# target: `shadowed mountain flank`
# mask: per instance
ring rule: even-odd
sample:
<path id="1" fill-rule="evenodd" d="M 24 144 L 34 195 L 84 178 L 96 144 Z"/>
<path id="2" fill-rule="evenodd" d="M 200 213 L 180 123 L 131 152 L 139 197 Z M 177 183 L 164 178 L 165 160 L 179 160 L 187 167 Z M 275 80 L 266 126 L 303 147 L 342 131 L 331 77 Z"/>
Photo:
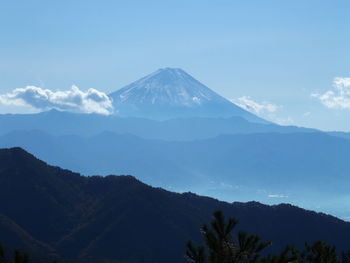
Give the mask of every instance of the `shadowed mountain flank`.
<path id="1" fill-rule="evenodd" d="M 299 246 L 304 242 L 321 239 L 337 246 L 340 250 L 347 249 L 350 232 L 350 224 L 331 216 L 316 213 L 285 204 L 273 206 L 269 206 L 254 202 L 244 203 L 228 203 L 189 193 L 179 194 L 146 185 L 131 176 L 84 177 L 72 172 L 48 165 L 20 148 L 0 149 L 0 230 L 2 241 L 12 240 L 10 245 L 24 247 L 29 246 L 42 247 L 46 254 L 53 253 L 58 254 L 65 258 L 80 258 L 115 259 L 127 261 L 147 262 L 184 262 L 183 254 L 185 242 L 190 239 L 200 240 L 199 226 L 210 219 L 212 211 L 219 209 L 229 216 L 237 217 L 241 222 L 238 228 L 261 235 L 263 239 L 274 241 L 270 251 L 278 250 L 288 243 Z M 18 238 L 13 238 L 15 232 Z"/>

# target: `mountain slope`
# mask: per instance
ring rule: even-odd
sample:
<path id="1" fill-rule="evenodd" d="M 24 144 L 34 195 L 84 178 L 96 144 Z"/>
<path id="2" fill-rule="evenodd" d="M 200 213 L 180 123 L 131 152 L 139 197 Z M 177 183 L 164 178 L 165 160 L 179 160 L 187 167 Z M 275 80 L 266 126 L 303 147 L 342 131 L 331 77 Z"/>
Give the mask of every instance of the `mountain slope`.
<path id="1" fill-rule="evenodd" d="M 312 132 L 317 130 L 290 126 L 281 126 L 274 124 L 265 124 L 249 122 L 243 118 L 239 117 L 221 118 L 183 118 L 160 121 L 138 118 L 122 118 L 113 115 L 108 116 L 93 114 L 77 114 L 52 110 L 36 114 L 0 114 L 0 135 L 17 130 L 40 130 L 55 135 L 69 135 L 74 134 L 82 136 L 90 136 L 107 131 L 111 131 L 120 134 L 132 134 L 141 137 L 151 139 L 174 140 L 189 140 L 204 139 L 224 134 L 250 133 L 265 132 L 278 132 L 282 133 L 299 132 Z"/>
<path id="2" fill-rule="evenodd" d="M 37 240 L 12 220 L 8 217 L 0 214 L 0 238 L 1 236 L 0 242 L 7 247 L 14 248 L 26 251 L 32 255 L 36 255 L 38 258 L 54 256 L 55 254 L 54 249 L 46 244 Z M 31 259 L 35 262 L 36 257 Z"/>
<path id="3" fill-rule="evenodd" d="M 269 252 L 281 249 L 286 244 L 302 246 L 304 241 L 310 241 L 321 239 L 336 245 L 341 251 L 349 248 L 350 224 L 334 217 L 308 211 L 288 205 L 267 206 L 255 202 L 231 204 L 189 193 L 179 194 L 148 186 L 130 176 L 85 177 L 47 165 L 19 148 L 0 149 L 0 186 L 2 197 L 8 199 L 8 210 L 2 208 L 4 204 L 0 205 L 2 217 L 11 218 L 16 225 L 27 233 L 31 233 L 33 239 L 44 241 L 64 258 L 97 259 L 116 259 L 135 262 L 184 262 L 183 253 L 185 242 L 189 239 L 196 241 L 200 240 L 199 225 L 209 221 L 213 210 L 221 209 L 228 216 L 235 216 L 241 220 L 239 227 L 251 233 L 259 233 L 264 240 L 272 240 L 274 245 Z M 29 215 L 26 209 L 53 201 L 51 211 L 33 209 Z M 39 220 L 42 224 L 28 224 L 23 218 Z M 63 213 L 64 217 L 59 220 L 49 215 Z M 11 237 L 6 235 L 6 230 L 0 240 L 4 242 Z M 11 191 L 6 189 L 6 185 L 12 185 Z M 15 192 L 17 201 L 11 201 Z M 44 226 L 46 234 L 42 235 L 41 230 Z M 27 177 L 25 183 L 20 181 Z M 56 184 L 60 185 L 55 189 Z"/>
<path id="4" fill-rule="evenodd" d="M 74 211 L 76 203 L 80 203 L 86 199 L 82 193 L 72 183 L 78 175 L 69 172 L 69 180 L 65 180 L 64 176 L 65 172 L 64 170 L 49 166 L 45 163 L 35 158 L 20 148 L 14 148 L 8 151 L 4 150 L 0 151 L 0 183 L 1 187 L 0 196 L 0 214 L 6 215 L 13 220 L 24 229 L 32 229 L 27 233 L 45 242 L 52 242 L 57 241 L 64 232 L 67 226 L 72 227 L 75 223 Z M 18 207 L 22 207 L 19 213 Z M 37 214 L 43 214 L 39 218 Z M 29 189 L 28 186 L 35 186 Z"/>
<path id="5" fill-rule="evenodd" d="M 130 84 L 127 86 L 109 95 L 113 100 L 113 104 L 117 112 L 121 116 L 127 116 L 140 117 L 154 119 L 168 119 L 182 117 L 188 118 L 191 117 L 229 117 L 236 116 L 241 117 L 253 122 L 264 123 L 268 122 L 246 111 L 224 98 L 205 86 L 181 69 L 175 68 L 163 68 Z"/>
<path id="6" fill-rule="evenodd" d="M 47 162 L 81 172 L 86 175 L 101 174 L 132 174 L 144 181 L 153 185 L 177 191 L 192 191 L 226 200 L 249 200 L 253 199 L 269 203 L 274 203 L 280 201 L 288 201 L 312 209 L 317 209 L 343 217 L 348 217 L 349 200 L 348 187 L 349 183 L 347 158 L 350 154 L 350 141 L 320 133 L 297 133 L 285 134 L 273 133 L 229 135 L 203 140 L 184 142 L 172 142 L 157 140 L 148 140 L 129 135 L 121 135 L 105 132 L 93 137 L 67 136 L 56 137 L 37 131 L 30 132 L 15 132 L 0 137 L 0 147 L 22 146 Z"/>

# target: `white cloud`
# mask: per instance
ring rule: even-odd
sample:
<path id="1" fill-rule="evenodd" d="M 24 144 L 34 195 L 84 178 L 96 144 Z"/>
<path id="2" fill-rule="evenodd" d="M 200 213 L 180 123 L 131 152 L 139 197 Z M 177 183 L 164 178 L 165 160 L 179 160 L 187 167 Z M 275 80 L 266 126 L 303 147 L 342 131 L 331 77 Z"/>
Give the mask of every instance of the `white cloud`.
<path id="1" fill-rule="evenodd" d="M 234 103 L 240 107 L 255 114 L 270 113 L 276 112 L 278 110 L 279 106 L 271 103 L 269 102 L 261 102 L 261 103 L 254 101 L 251 97 L 247 96 L 246 96 L 239 97 L 241 98 L 230 100 Z"/>
<path id="2" fill-rule="evenodd" d="M 278 116 L 277 112 L 283 107 L 279 105 L 278 105 L 268 102 L 265 101 L 261 102 L 254 101 L 251 97 L 247 96 L 243 96 L 237 99 L 231 99 L 231 103 L 232 102 L 238 106 L 252 113 L 260 116 L 261 117 L 281 125 L 290 125 L 294 123 L 294 120 L 290 117 L 282 117 Z"/>
<path id="3" fill-rule="evenodd" d="M 317 98 L 327 107 L 333 109 L 350 109 L 350 78 L 346 78 L 336 77 L 333 81 L 333 90 L 329 90 L 327 91 L 323 94 L 315 93 L 311 94 L 311 96 Z"/>
<path id="4" fill-rule="evenodd" d="M 240 188 L 239 186 L 235 185 L 228 184 L 223 182 L 220 182 L 220 186 L 223 188 L 232 189 L 236 189 L 236 190 Z"/>
<path id="5" fill-rule="evenodd" d="M 288 198 L 288 196 L 281 194 L 269 194 L 268 197 L 271 198 Z"/>
<path id="6" fill-rule="evenodd" d="M 293 125 L 295 123 L 293 118 L 290 117 L 290 116 L 283 118 L 279 117 L 274 114 L 270 114 L 268 117 L 268 119 L 280 125 Z"/>
<path id="7" fill-rule="evenodd" d="M 61 91 L 53 91 L 34 86 L 26 86 L 28 87 L 15 89 L 8 93 L 0 95 L 0 104 L 18 106 L 30 106 L 36 109 L 43 110 L 55 109 L 83 113 L 94 113 L 107 115 L 113 112 L 112 100 L 104 93 L 95 89 L 89 89 L 85 92 L 73 85 L 69 90 Z"/>

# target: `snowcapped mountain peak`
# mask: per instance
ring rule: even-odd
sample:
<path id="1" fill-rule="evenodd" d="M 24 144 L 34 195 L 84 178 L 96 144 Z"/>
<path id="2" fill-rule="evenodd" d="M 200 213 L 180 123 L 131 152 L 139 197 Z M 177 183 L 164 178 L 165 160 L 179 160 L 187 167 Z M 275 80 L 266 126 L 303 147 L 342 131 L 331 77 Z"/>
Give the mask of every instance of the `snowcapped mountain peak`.
<path id="1" fill-rule="evenodd" d="M 179 68 L 162 68 L 153 73 L 138 80 L 110 95 L 114 101 L 121 103 L 146 104 L 155 104 L 173 106 L 194 107 L 200 104 L 213 100 L 223 100 L 223 98 L 199 82 L 183 70 Z"/>
<path id="2" fill-rule="evenodd" d="M 166 67 L 165 68 L 161 68 L 157 70 L 158 71 L 154 72 L 154 74 L 158 74 L 161 73 L 166 74 L 183 75 L 188 75 L 185 71 L 180 68 L 176 68 Z"/>
<path id="3" fill-rule="evenodd" d="M 161 76 L 159 75 L 166 77 L 164 76 L 170 77 L 172 77 L 171 76 L 180 78 L 183 77 L 185 78 L 192 77 L 182 69 L 180 68 L 173 68 L 167 67 L 165 68 L 161 68 L 156 71 L 148 76 L 150 77 L 156 75 Z"/>
<path id="4" fill-rule="evenodd" d="M 218 94 L 204 85 L 180 68 L 162 68 L 124 87 L 109 95 L 113 100 L 113 105 L 120 116 L 125 116 L 144 117 L 154 119 L 167 119 L 181 117 L 221 117 L 240 116 L 252 120 L 262 122 L 262 120 L 254 115 L 244 110 Z"/>

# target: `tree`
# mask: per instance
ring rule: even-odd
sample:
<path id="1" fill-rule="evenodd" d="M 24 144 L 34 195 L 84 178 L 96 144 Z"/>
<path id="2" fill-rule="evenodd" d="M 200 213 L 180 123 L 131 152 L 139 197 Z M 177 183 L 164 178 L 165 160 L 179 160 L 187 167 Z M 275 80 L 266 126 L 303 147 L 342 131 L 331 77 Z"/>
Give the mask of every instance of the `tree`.
<path id="1" fill-rule="evenodd" d="M 311 245 L 307 243 L 305 245 L 305 250 L 302 256 L 303 259 L 308 263 L 340 263 L 336 250 L 337 249 L 333 246 L 329 245 L 322 241 L 317 241 Z"/>
<path id="2" fill-rule="evenodd" d="M 5 263 L 8 261 L 6 259 L 4 250 L 2 246 L 0 244 L 0 263 Z"/>
<path id="3" fill-rule="evenodd" d="M 24 253 L 23 255 L 19 250 L 16 249 L 14 252 L 14 263 L 28 263 L 28 258 L 27 254 Z"/>
<path id="4" fill-rule="evenodd" d="M 350 263 L 350 250 L 346 251 L 342 253 L 342 258 L 341 263 Z"/>
<path id="5" fill-rule="evenodd" d="M 238 223 L 237 219 L 231 217 L 226 221 L 221 211 L 215 211 L 213 215 L 213 219 L 210 224 L 210 226 L 204 225 L 201 227 L 201 231 L 204 241 L 204 246 L 194 246 L 191 241 L 188 242 L 185 254 L 187 259 L 191 262 L 196 263 L 258 263 L 260 258 L 260 252 L 272 243 L 268 242 L 261 242 L 259 237 L 256 235 L 250 235 L 240 231 L 236 239 L 233 238 L 232 231 Z"/>
<path id="6" fill-rule="evenodd" d="M 270 255 L 267 257 L 261 260 L 261 263 L 300 263 L 302 262 L 299 251 L 296 248 L 288 246 L 279 254 L 277 255 Z"/>

